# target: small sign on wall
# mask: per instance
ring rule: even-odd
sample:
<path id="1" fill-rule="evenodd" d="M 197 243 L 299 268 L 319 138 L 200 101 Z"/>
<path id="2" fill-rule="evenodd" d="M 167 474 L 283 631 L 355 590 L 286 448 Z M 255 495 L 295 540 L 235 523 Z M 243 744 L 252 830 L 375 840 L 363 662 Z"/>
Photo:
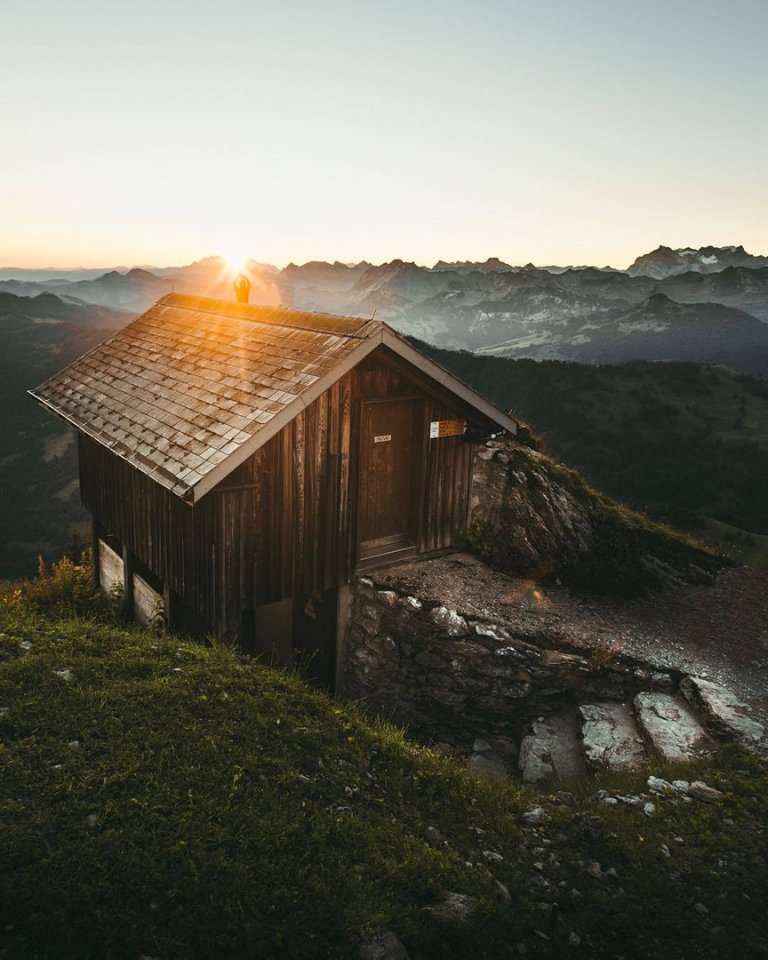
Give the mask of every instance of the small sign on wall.
<path id="1" fill-rule="evenodd" d="M 392 438 L 391 434 L 387 435 L 376 435 L 374 438 L 374 442 L 377 443 L 389 442 Z"/>
<path id="2" fill-rule="evenodd" d="M 463 435 L 466 431 L 467 425 L 466 421 L 462 419 L 453 419 L 451 420 L 440 420 L 430 422 L 430 439 Z"/>

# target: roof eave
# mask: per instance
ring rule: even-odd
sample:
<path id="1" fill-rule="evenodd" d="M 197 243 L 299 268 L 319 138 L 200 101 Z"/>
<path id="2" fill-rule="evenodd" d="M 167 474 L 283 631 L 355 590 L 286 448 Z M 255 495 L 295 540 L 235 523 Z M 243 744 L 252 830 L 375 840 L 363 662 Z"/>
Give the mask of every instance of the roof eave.
<path id="1" fill-rule="evenodd" d="M 412 363 L 434 380 L 446 387 L 503 429 L 513 435 L 517 435 L 518 423 L 513 418 L 504 413 L 496 406 L 441 365 L 414 347 L 390 327 L 384 325 L 382 343 L 403 358 Z"/>

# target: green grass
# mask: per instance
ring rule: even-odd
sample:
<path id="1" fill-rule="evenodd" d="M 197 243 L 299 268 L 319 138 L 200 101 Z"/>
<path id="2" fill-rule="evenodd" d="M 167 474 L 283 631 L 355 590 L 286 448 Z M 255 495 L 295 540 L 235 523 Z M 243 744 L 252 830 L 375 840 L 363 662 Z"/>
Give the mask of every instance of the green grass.
<path id="1" fill-rule="evenodd" d="M 407 742 L 400 732 L 285 676 L 226 650 L 78 619 L 46 621 L 10 595 L 0 608 L 0 724 L 0 827 L 3 851 L 0 875 L 0 956 L 7 958 L 309 958 L 356 957 L 360 942 L 379 929 L 395 929 L 413 958 L 515 958 L 522 943 L 531 957 L 649 958 L 765 956 L 762 892 L 767 888 L 765 840 L 768 775 L 758 760 L 733 750 L 694 773 L 727 793 L 719 806 L 658 800 L 654 818 L 628 807 L 606 808 L 593 798 L 596 787 L 641 792 L 647 772 L 581 785 L 577 808 L 604 816 L 606 829 L 597 839 L 582 835 L 573 822 L 575 811 L 530 788 L 476 781 L 457 762 Z M 477 913 L 463 926 L 437 921 L 425 910 L 449 889 L 478 898 Z M 519 814 L 541 801 L 553 819 L 537 832 L 520 827 Z M 595 880 L 585 869 L 594 860 L 618 875 Z M 509 888 L 511 905 L 498 898 L 496 880 Z M 503 862 L 488 865 L 483 850 L 501 853 Z M 568 947 L 572 930 L 581 937 L 581 947 Z M 65 667 L 73 672 L 69 682 L 54 674 Z M 710 913 L 698 915 L 694 903 L 704 903 Z"/>

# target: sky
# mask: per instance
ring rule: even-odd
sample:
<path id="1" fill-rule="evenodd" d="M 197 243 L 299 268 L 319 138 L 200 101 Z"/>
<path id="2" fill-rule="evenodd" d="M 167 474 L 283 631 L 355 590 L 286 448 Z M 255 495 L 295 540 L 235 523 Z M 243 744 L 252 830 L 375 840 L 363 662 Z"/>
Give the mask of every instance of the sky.
<path id="1" fill-rule="evenodd" d="M 59 267 L 186 263 L 217 252 L 281 265 L 315 259 L 353 261 L 484 259 L 492 255 L 513 263 L 622 265 L 658 245 L 743 244 L 750 252 L 768 254 L 768 71 L 763 48 L 768 31 L 766 0 L 378 0 L 131 0 L 26 0 L 4 6 L 0 50 L 0 266 Z"/>

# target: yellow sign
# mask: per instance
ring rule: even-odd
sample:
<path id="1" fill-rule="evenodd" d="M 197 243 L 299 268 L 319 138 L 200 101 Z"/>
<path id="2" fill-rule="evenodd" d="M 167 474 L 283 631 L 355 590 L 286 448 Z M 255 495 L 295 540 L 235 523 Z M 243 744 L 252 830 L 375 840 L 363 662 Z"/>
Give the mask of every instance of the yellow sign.
<path id="1" fill-rule="evenodd" d="M 463 435 L 466 431 L 467 425 L 466 421 L 462 419 L 446 420 L 432 421 L 430 424 L 430 439 Z"/>

